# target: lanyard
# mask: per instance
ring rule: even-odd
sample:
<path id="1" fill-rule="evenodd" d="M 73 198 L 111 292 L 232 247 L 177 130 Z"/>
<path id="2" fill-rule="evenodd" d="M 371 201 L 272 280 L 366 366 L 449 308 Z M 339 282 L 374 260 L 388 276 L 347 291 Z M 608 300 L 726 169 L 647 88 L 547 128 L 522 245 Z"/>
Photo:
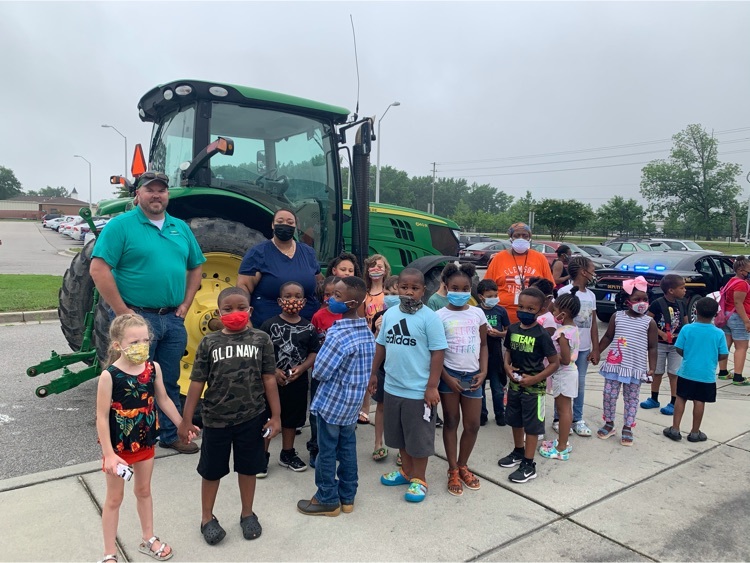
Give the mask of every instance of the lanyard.
<path id="1" fill-rule="evenodd" d="M 520 284 L 521 290 L 525 289 L 525 278 L 524 276 L 526 265 L 528 258 L 529 251 L 527 251 L 525 255 L 525 259 L 523 265 L 523 270 L 520 270 L 512 250 L 511 249 L 511 254 L 514 260 L 514 264 L 516 265 L 516 269 L 520 280 Z"/>

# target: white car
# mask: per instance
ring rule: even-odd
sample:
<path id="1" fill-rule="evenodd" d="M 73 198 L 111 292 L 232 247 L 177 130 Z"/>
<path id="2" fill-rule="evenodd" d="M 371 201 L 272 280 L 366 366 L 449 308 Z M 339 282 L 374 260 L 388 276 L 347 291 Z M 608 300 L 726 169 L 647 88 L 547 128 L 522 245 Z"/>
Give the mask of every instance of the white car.
<path id="1" fill-rule="evenodd" d="M 80 223 L 82 224 L 75 225 L 70 229 L 69 236 L 74 240 L 83 242 L 85 238 L 86 234 L 90 232 L 90 228 L 87 222 Z M 109 221 L 106 219 L 99 219 L 94 222 L 95 227 L 99 230 Z"/>
<path id="2" fill-rule="evenodd" d="M 73 221 L 62 224 L 59 229 L 60 234 L 73 238 L 72 229 L 76 226 L 85 225 L 86 223 L 84 219 L 80 216 L 76 216 Z"/>
<path id="3" fill-rule="evenodd" d="M 85 246 L 91 241 L 95 239 L 95 235 L 91 232 L 86 224 L 83 241 L 83 246 Z M 94 223 L 100 230 L 104 228 L 109 220 L 110 219 L 102 219 Z M 101 226 L 99 225 L 100 221 L 103 224 Z"/>
<path id="4" fill-rule="evenodd" d="M 59 232 L 61 226 L 74 220 L 77 216 L 68 215 L 55 219 L 54 219 L 48 223 L 49 228 Z"/>

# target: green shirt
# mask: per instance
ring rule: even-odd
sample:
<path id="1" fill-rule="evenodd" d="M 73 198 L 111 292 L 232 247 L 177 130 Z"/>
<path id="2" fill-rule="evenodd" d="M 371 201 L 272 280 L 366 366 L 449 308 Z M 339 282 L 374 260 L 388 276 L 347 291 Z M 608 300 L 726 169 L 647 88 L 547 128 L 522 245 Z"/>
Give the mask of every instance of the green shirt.
<path id="1" fill-rule="evenodd" d="M 166 214 L 161 230 L 149 220 L 140 208 L 136 208 L 115 217 L 104 228 L 96 241 L 92 256 L 103 259 L 111 268 L 119 292 L 125 304 L 148 308 L 177 307 L 184 301 L 186 289 L 186 272 L 201 265 L 205 260 L 199 245 L 188 225 L 183 221 Z"/>

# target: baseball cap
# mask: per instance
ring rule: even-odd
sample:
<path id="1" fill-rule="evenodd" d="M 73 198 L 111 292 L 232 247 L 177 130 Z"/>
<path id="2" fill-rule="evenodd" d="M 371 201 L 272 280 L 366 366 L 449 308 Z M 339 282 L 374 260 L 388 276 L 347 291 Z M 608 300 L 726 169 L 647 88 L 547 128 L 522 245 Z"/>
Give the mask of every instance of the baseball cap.
<path id="1" fill-rule="evenodd" d="M 147 185 L 152 182 L 157 181 L 162 183 L 169 187 L 169 177 L 162 172 L 151 171 L 147 171 L 140 176 L 136 184 L 136 189 Z"/>

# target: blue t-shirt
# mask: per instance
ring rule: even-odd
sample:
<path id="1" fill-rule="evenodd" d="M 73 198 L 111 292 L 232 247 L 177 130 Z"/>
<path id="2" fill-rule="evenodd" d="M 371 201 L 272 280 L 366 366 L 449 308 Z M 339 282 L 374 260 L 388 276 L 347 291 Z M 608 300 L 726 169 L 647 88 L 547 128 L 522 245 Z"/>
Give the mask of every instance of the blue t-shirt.
<path id="1" fill-rule="evenodd" d="M 509 318 L 506 310 L 503 306 L 496 305 L 489 309 L 480 306 L 486 317 L 489 327 L 493 328 L 501 332 L 507 329 L 510 325 Z M 487 337 L 488 355 L 493 358 L 502 358 L 502 338 L 497 337 L 493 337 L 488 334 Z"/>
<path id="2" fill-rule="evenodd" d="M 254 290 L 251 304 L 253 308 L 252 317 L 253 326 L 259 327 L 267 320 L 282 313 L 277 301 L 281 287 L 285 282 L 295 281 L 303 286 L 306 304 L 299 314 L 303 318 L 309 321 L 320 307 L 316 294 L 316 274 L 320 273 L 320 268 L 313 248 L 303 243 L 297 242 L 296 251 L 292 258 L 287 257 L 278 250 L 271 240 L 261 243 L 248 250 L 239 268 L 239 274 L 253 276 L 260 271 L 261 278 Z"/>
<path id="3" fill-rule="evenodd" d="M 444 350 L 448 347 L 442 322 L 435 312 L 423 305 L 415 314 L 404 314 L 399 307 L 392 307 L 386 310 L 383 316 L 381 327 L 376 343 L 384 346 L 386 350 L 384 390 L 394 396 L 411 399 L 423 399 L 430 373 L 431 351 Z"/>
<path id="4" fill-rule="evenodd" d="M 719 354 L 728 354 L 728 349 L 723 331 L 712 324 L 696 322 L 681 327 L 675 346 L 683 350 L 683 361 L 677 372 L 678 376 L 695 381 L 709 383 L 714 383 Z"/>

